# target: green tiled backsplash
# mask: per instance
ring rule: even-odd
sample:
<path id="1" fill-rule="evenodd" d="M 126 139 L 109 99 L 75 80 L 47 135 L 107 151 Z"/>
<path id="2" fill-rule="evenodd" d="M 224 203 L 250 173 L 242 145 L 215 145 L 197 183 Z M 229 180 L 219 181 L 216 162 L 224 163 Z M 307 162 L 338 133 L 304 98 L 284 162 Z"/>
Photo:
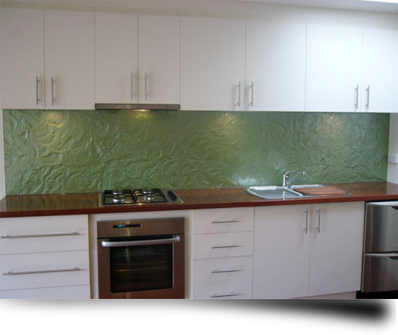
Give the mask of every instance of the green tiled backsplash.
<path id="1" fill-rule="evenodd" d="M 306 171 L 307 175 L 296 181 L 302 183 L 386 181 L 387 169 L 389 114 L 339 113 L 250 113 L 165 111 L 150 112 L 98 111 L 49 111 L 5 110 L 4 115 L 4 133 L 6 184 L 7 194 L 31 194 L 93 192 L 111 188 L 159 187 L 164 188 L 205 188 L 247 185 L 279 185 L 286 170 Z"/>

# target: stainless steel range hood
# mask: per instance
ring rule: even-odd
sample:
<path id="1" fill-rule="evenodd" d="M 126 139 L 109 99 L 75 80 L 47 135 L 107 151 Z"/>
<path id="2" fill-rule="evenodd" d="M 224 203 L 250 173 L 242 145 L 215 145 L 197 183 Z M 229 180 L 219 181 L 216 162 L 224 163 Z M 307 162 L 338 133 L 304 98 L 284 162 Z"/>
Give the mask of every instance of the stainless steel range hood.
<path id="1" fill-rule="evenodd" d="M 95 105 L 95 109 L 98 110 L 126 110 L 137 111 L 160 110 L 164 110 L 162 111 L 171 110 L 179 110 L 181 105 L 177 104 L 142 104 L 136 103 L 138 104 L 120 103 L 96 103 Z"/>

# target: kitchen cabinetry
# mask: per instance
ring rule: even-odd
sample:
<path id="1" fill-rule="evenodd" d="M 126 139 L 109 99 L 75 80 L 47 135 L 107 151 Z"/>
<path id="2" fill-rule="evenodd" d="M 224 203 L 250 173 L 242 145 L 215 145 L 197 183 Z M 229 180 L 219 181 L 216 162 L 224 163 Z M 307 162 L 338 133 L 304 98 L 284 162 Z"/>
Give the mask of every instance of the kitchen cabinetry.
<path id="1" fill-rule="evenodd" d="M 193 211 L 193 252 L 192 278 L 193 284 L 193 299 L 221 299 L 225 298 L 240 299 L 249 299 L 252 295 L 252 266 L 253 244 L 253 228 L 254 212 L 253 208 L 233 208 L 229 209 L 199 210 Z"/>
<path id="2" fill-rule="evenodd" d="M 245 21 L 183 17 L 181 21 L 181 109 L 188 110 L 214 110 L 235 111 L 244 110 L 245 48 Z"/>
<path id="3" fill-rule="evenodd" d="M 96 103 L 179 103 L 180 84 L 179 80 L 180 52 L 180 19 L 176 17 L 104 13 L 95 13 L 95 20 L 96 91 Z"/>
<path id="4" fill-rule="evenodd" d="M 94 14 L 89 12 L 79 12 L 53 11 L 47 10 L 44 12 L 45 18 L 45 56 L 46 78 L 46 107 L 60 109 L 94 109 Z"/>
<path id="5" fill-rule="evenodd" d="M 88 240 L 88 219 L 86 215 L 71 216 L 13 218 L 1 219 L 0 232 L 0 298 L 79 299 L 90 299 Z"/>
<path id="6" fill-rule="evenodd" d="M 371 29 L 364 29 L 363 34 L 363 69 L 361 109 L 364 111 L 375 112 L 398 112 L 398 96 L 397 92 L 398 88 L 398 31 Z"/>
<path id="7" fill-rule="evenodd" d="M 287 206 L 283 208 L 275 207 L 255 208 L 255 228 L 253 274 L 253 299 L 270 299 L 293 298 L 360 290 L 364 212 L 364 204 L 360 202 L 352 203 Z"/>
<path id="8" fill-rule="evenodd" d="M 44 82 L 44 16 L 43 11 L 24 9 L 1 8 L 1 83 L 2 109 L 9 109 L 16 108 L 23 109 L 42 109 L 45 107 Z"/>
<path id="9" fill-rule="evenodd" d="M 361 68 L 362 29 L 353 27 L 326 26 L 318 25 L 307 25 L 307 62 L 306 85 L 306 111 L 313 111 L 346 112 L 354 111 L 358 111 L 360 98 Z"/>
<path id="10" fill-rule="evenodd" d="M 306 53 L 306 24 L 292 24 L 249 21 L 247 22 L 246 45 L 246 105 L 246 110 L 255 111 L 303 111 L 305 108 L 305 75 Z"/>

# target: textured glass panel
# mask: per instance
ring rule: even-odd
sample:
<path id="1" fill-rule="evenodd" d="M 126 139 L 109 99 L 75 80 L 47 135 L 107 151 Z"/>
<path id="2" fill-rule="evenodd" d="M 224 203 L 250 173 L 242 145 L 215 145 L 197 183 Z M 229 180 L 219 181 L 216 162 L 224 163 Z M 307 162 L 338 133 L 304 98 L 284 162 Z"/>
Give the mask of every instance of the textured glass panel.
<path id="1" fill-rule="evenodd" d="M 24 194 L 94 192 L 110 188 L 136 187 L 195 188 L 225 187 L 244 185 L 280 185 L 284 171 L 290 170 L 307 171 L 307 176 L 297 179 L 297 183 L 320 183 L 385 181 L 387 172 L 389 115 L 365 113 L 245 113 L 168 111 L 148 112 L 106 111 L 47 111 L 5 110 L 4 115 L 5 161 L 7 194 Z"/>

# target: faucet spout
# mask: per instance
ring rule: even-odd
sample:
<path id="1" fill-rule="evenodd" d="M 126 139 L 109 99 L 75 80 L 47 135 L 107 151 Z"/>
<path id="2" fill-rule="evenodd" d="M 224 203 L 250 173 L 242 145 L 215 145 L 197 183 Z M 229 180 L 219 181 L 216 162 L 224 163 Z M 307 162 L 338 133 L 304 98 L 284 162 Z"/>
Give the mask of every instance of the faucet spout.
<path id="1" fill-rule="evenodd" d="M 290 188 L 292 184 L 292 183 L 297 177 L 301 175 L 305 176 L 306 175 L 306 171 L 299 172 L 292 176 L 290 175 L 295 172 L 297 171 L 288 171 L 283 174 L 283 187 Z"/>

